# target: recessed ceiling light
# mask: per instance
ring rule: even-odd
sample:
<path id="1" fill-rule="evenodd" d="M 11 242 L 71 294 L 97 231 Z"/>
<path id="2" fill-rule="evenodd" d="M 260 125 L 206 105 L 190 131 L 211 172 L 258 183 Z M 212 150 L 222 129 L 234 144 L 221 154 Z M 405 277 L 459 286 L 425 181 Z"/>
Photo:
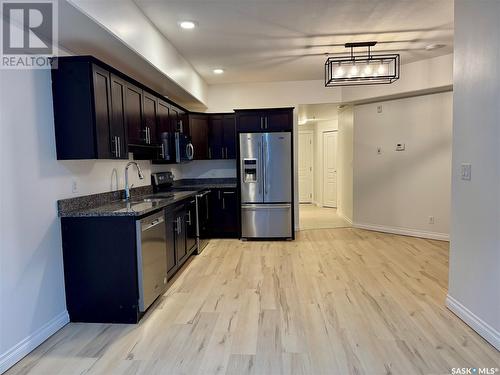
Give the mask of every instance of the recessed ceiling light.
<path id="1" fill-rule="evenodd" d="M 213 69 L 213 73 L 216 74 L 223 74 L 224 72 L 225 71 L 221 68 L 215 68 L 217 69 Z"/>
<path id="2" fill-rule="evenodd" d="M 194 21 L 183 20 L 185 21 L 179 21 L 179 26 L 184 29 L 194 29 L 197 25 L 198 24 Z"/>
<path id="3" fill-rule="evenodd" d="M 426 50 L 433 50 L 445 47 L 447 45 L 438 43 L 432 43 L 434 44 L 430 44 L 425 47 Z"/>

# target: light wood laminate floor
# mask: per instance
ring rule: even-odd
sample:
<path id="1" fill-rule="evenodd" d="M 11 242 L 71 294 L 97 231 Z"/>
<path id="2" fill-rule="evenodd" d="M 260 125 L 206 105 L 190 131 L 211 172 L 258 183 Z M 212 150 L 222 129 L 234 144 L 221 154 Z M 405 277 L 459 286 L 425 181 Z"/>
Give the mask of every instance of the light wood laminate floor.
<path id="1" fill-rule="evenodd" d="M 237 240 L 213 240 L 203 254 L 194 258 L 146 317 L 137 325 L 69 324 L 10 370 L 7 374 L 247 374 L 450 374 L 452 367 L 500 367 L 498 352 L 443 306 L 447 290 L 448 243 L 346 228 L 342 229 L 300 231 L 295 242 L 241 242 Z"/>
<path id="2" fill-rule="evenodd" d="M 352 226 L 347 221 L 338 214 L 336 208 L 319 207 L 313 204 L 300 204 L 299 209 L 299 224 L 300 230 L 319 229 L 324 229 L 343 228 Z"/>

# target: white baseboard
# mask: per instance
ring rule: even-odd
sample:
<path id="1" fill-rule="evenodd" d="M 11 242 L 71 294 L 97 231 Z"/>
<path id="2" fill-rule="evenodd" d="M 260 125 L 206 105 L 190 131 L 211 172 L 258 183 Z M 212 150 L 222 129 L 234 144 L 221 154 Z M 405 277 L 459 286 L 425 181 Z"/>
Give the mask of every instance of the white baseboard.
<path id="1" fill-rule="evenodd" d="M 456 315 L 493 346 L 500 351 L 500 332 L 497 331 L 492 327 L 482 320 L 463 305 L 453 297 L 448 294 L 446 300 L 446 305 L 450 311 L 451 311 Z"/>
<path id="2" fill-rule="evenodd" d="M 430 232 L 412 229 L 407 228 L 393 227 L 370 224 L 360 223 L 357 222 L 352 224 L 356 228 L 369 230 L 387 233 L 417 237 L 438 240 L 445 241 L 449 241 L 449 234 L 443 233 L 434 232 Z"/>
<path id="3" fill-rule="evenodd" d="M 0 353 L 0 374 L 2 374 L 42 343 L 68 323 L 69 323 L 69 316 L 67 311 L 65 310 L 57 316 L 8 350 L 4 353 Z"/>

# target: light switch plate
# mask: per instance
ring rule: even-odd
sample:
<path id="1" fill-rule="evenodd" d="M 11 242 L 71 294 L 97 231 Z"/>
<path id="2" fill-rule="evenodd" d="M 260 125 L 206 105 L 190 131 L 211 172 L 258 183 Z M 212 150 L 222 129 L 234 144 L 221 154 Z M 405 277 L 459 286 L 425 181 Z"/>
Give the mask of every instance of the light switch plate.
<path id="1" fill-rule="evenodd" d="M 471 164 L 469 163 L 462 163 L 461 166 L 461 179 L 466 181 L 470 181 L 471 179 Z"/>
<path id="2" fill-rule="evenodd" d="M 382 105 L 378 105 L 380 106 L 377 106 L 377 113 L 382 113 L 383 112 L 383 108 Z"/>

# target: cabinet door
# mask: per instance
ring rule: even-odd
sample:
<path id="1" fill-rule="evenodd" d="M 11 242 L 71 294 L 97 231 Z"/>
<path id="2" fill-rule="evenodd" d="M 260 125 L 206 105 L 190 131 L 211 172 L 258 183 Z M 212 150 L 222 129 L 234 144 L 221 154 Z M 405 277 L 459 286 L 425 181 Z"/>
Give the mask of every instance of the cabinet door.
<path id="1" fill-rule="evenodd" d="M 156 97 L 144 91 L 143 98 L 143 103 L 144 125 L 144 129 L 146 133 L 146 144 L 157 144 L 157 127 L 158 105 L 158 101 Z"/>
<path id="2" fill-rule="evenodd" d="M 128 136 L 128 144 L 144 144 L 146 140 L 145 137 L 145 133 L 143 127 L 143 91 L 135 86 L 127 83 L 125 93 L 125 114 Z"/>
<path id="3" fill-rule="evenodd" d="M 225 237 L 237 237 L 238 233 L 238 204 L 237 193 L 236 189 L 221 189 L 221 223 L 222 221 L 221 230 L 221 235 Z"/>
<path id="4" fill-rule="evenodd" d="M 221 189 L 210 189 L 212 190 L 210 194 L 208 199 L 209 209 L 208 208 L 209 216 L 209 227 L 210 235 L 217 238 L 220 234 L 222 226 L 221 217 L 222 212 L 221 207 L 222 209 L 221 200 L 222 198 L 221 193 Z"/>
<path id="5" fill-rule="evenodd" d="M 265 119 L 265 125 L 264 127 L 266 131 L 291 131 L 293 127 L 292 115 L 291 111 L 277 111 L 275 112 L 269 112 L 264 115 Z"/>
<path id="6" fill-rule="evenodd" d="M 263 115 L 259 112 L 252 112 L 248 113 L 242 112 L 237 115 L 237 130 L 240 132 L 259 132 L 263 130 Z"/>
<path id="7" fill-rule="evenodd" d="M 128 159 L 128 143 L 126 138 L 125 105 L 126 82 L 120 78 L 112 74 L 110 78 L 111 86 L 111 121 L 110 130 L 111 152 L 115 158 Z"/>
<path id="8" fill-rule="evenodd" d="M 166 230 L 166 240 L 167 262 L 167 273 L 168 277 L 172 276 L 176 269 L 177 264 L 176 249 L 176 217 L 173 210 L 167 209 L 165 214 Z"/>
<path id="9" fill-rule="evenodd" d="M 189 115 L 189 130 L 191 138 L 192 143 L 194 148 L 194 160 L 205 160 L 209 158 L 208 139 L 208 119 L 206 115 Z"/>
<path id="10" fill-rule="evenodd" d="M 95 112 L 95 133 L 97 149 L 97 158 L 102 159 L 117 157 L 111 153 L 112 147 L 110 137 L 110 120 L 111 116 L 110 109 L 111 100 L 110 93 L 110 73 L 107 71 L 94 64 L 92 65 L 93 74 L 93 92 Z"/>
<path id="11" fill-rule="evenodd" d="M 179 109 L 176 107 L 171 105 L 169 113 L 170 121 L 170 128 L 172 132 L 176 132 L 180 131 L 179 124 L 180 118 Z"/>
<path id="12" fill-rule="evenodd" d="M 223 120 L 222 116 L 218 115 L 211 115 L 209 122 L 209 159 L 223 159 L 224 154 L 223 145 Z"/>
<path id="13" fill-rule="evenodd" d="M 194 198 L 188 202 L 186 206 L 187 209 L 186 214 L 186 245 L 187 253 L 191 253 L 194 249 L 196 245 L 196 201 Z"/>
<path id="14" fill-rule="evenodd" d="M 235 115 L 223 115 L 223 139 L 224 155 L 225 159 L 236 159 L 236 145 L 235 122 Z"/>
<path id="15" fill-rule="evenodd" d="M 170 107 L 168 103 L 161 100 L 158 100 L 158 122 L 157 133 L 158 139 L 160 137 L 161 133 L 170 132 L 174 131 L 175 130 L 171 130 L 170 123 L 170 119 L 169 117 L 170 113 L 169 109 Z"/>
<path id="16" fill-rule="evenodd" d="M 187 254 L 186 241 L 186 231 L 185 224 L 186 210 L 184 206 L 182 206 L 175 211 L 175 246 L 176 252 L 177 262 L 180 266 L 185 259 Z"/>

